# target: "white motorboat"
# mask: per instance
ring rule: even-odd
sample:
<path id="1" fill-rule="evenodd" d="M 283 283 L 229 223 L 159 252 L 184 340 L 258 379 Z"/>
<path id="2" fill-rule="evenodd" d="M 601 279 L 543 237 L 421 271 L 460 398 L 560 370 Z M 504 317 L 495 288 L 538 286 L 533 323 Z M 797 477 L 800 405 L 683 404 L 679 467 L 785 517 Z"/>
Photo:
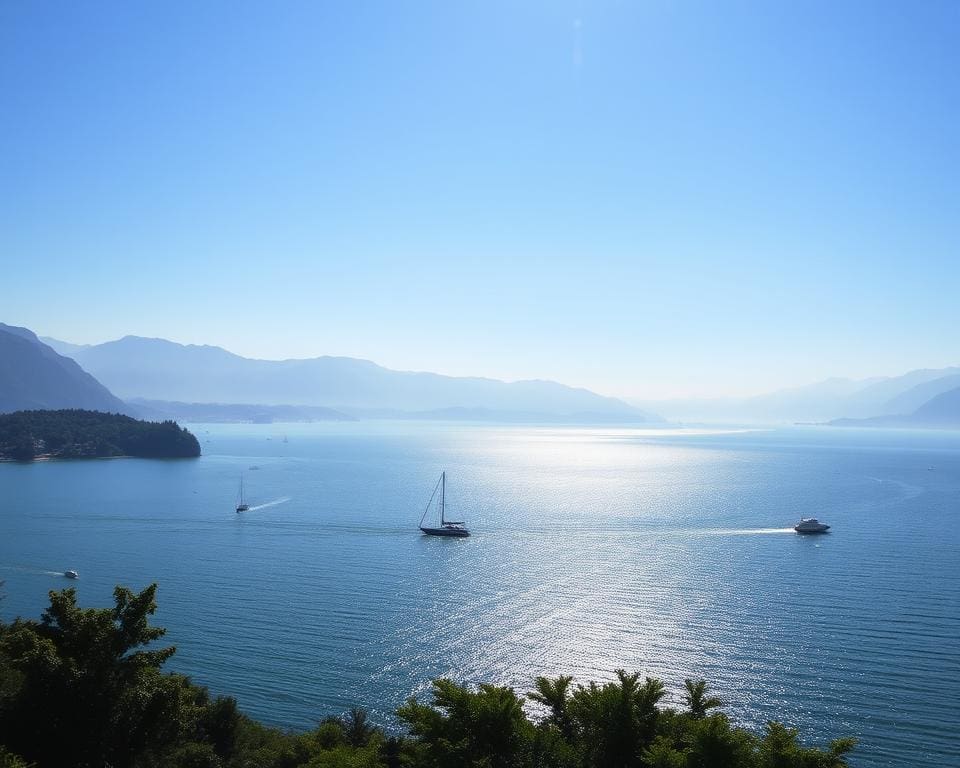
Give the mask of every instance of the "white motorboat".
<path id="1" fill-rule="evenodd" d="M 800 522 L 793 529 L 798 533 L 825 533 L 830 529 L 830 525 L 821 522 L 816 518 L 801 518 Z"/>
<path id="2" fill-rule="evenodd" d="M 67 570 L 64 572 L 64 576 L 71 579 L 78 579 L 79 575 L 77 571 L 73 570 Z"/>

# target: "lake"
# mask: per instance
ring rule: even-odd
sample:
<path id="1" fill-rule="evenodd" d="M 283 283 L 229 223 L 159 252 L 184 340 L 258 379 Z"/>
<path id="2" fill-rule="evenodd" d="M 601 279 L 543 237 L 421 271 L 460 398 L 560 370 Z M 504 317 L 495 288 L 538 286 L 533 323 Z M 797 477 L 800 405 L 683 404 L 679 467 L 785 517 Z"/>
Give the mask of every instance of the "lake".
<path id="1" fill-rule="evenodd" d="M 427 696 L 431 677 L 508 684 L 527 691 L 536 675 L 573 674 L 581 682 L 610 678 L 618 667 L 663 677 L 676 704 L 685 677 L 705 677 L 738 723 L 757 727 L 777 716 L 818 744 L 846 734 L 860 738 L 853 766 L 960 765 L 960 433 L 801 428 L 731 432 L 501 426 L 372 421 L 283 425 L 192 425 L 205 453 L 199 460 L 92 460 L 0 465 L 0 617 L 39 616 L 50 590 L 75 586 L 83 605 L 110 605 L 113 586 L 160 584 L 157 619 L 178 651 L 167 667 L 238 700 L 245 712 L 273 724 L 303 728 L 353 705 L 366 706 L 381 723 L 409 695 Z M 442 469 L 447 471 L 448 511 L 472 527 L 469 540 L 423 537 L 415 528 Z M 834 526 L 825 536 L 798 536 L 789 527 L 811 514 Z M 235 514 L 241 472 L 251 511 Z M 81 573 L 76 583 L 61 577 L 68 567 Z"/>

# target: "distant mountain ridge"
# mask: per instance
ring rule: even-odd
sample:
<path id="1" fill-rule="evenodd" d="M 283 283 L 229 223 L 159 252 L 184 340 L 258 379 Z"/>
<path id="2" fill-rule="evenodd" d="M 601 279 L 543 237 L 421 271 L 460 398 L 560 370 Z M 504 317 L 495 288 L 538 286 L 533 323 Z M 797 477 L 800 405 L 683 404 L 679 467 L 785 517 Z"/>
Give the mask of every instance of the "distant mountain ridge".
<path id="1" fill-rule="evenodd" d="M 638 406 L 653 409 L 670 419 L 689 421 L 752 423 L 828 422 L 840 418 L 865 418 L 890 415 L 908 415 L 935 396 L 960 384 L 960 366 L 940 369 L 918 369 L 895 377 L 878 377 L 860 380 L 833 378 L 807 385 L 746 398 L 657 401 L 637 401 Z"/>
<path id="2" fill-rule="evenodd" d="M 147 418 L 153 420 L 169 420 L 199 423 L 252 423 L 338 421 L 355 421 L 354 417 L 333 409 L 316 406 L 242 404 L 195 403 L 134 399 L 128 402 L 141 418 Z"/>
<path id="3" fill-rule="evenodd" d="M 849 427 L 884 427 L 960 429 L 960 385 L 956 388 L 937 394 L 910 414 L 886 415 L 862 419 L 844 418 L 831 421 L 830 425 Z"/>
<path id="4" fill-rule="evenodd" d="M 886 412 L 894 414 L 906 414 L 911 413 L 938 395 L 960 386 L 960 368 L 944 369 L 955 373 L 924 381 L 916 385 L 892 398 L 884 404 L 883 408 Z"/>
<path id="5" fill-rule="evenodd" d="M 23 410 L 77 408 L 114 413 L 128 413 L 130 409 L 74 360 L 60 355 L 28 329 L 0 323 L 0 413 Z"/>
<path id="6" fill-rule="evenodd" d="M 327 356 L 276 361 L 248 359 L 214 346 L 183 345 L 161 339 L 130 336 L 103 344 L 83 346 L 46 338 L 51 346 L 72 358 L 122 397 L 135 402 L 126 407 L 114 398 L 112 406 L 143 415 L 193 419 L 190 414 L 218 420 L 261 421 L 372 418 L 401 418 L 562 423 L 607 422 L 663 423 L 654 410 L 677 420 L 749 423 L 785 423 L 806 422 L 848 424 L 867 418 L 872 425 L 910 423 L 932 427 L 952 425 L 951 398 L 937 399 L 960 386 L 960 367 L 914 370 L 900 376 L 856 380 L 836 378 L 748 398 L 692 401 L 648 401 L 635 406 L 618 399 L 548 381 L 532 380 L 509 383 L 487 378 L 446 376 L 432 373 L 395 371 L 362 359 Z M 13 329 L 22 337 L 63 360 L 26 329 Z M 33 401 L 24 407 L 40 407 Z"/>
<path id="7" fill-rule="evenodd" d="M 80 345 L 62 341 L 49 337 L 40 336 L 39 339 L 42 343 L 46 344 L 55 350 L 59 354 L 63 356 L 70 357 L 75 352 L 89 348 L 90 345 Z"/>
<path id="8" fill-rule="evenodd" d="M 597 418 L 642 422 L 658 422 L 662 419 L 618 399 L 548 381 L 532 380 L 509 383 L 489 378 L 445 376 L 433 373 L 395 371 L 361 359 L 329 356 L 276 361 L 248 359 L 214 346 L 184 345 L 162 339 L 128 336 L 118 340 L 90 346 L 73 345 L 50 340 L 121 397 L 187 403 L 261 403 L 267 405 L 319 406 L 340 411 L 387 410 L 410 412 L 435 412 L 450 409 L 476 409 L 503 414 L 516 413 L 554 418 L 590 414 Z"/>

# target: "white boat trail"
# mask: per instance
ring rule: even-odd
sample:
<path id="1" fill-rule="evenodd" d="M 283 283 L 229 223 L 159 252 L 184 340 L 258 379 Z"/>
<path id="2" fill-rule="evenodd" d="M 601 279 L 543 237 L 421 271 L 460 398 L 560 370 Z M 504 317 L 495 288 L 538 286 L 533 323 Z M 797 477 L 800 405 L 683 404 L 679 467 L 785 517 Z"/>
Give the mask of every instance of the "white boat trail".
<path id="1" fill-rule="evenodd" d="M 281 497 L 272 501 L 253 506 L 250 506 L 247 512 L 251 512 L 275 506 L 285 503 L 291 500 L 292 497 L 286 496 L 285 497 Z"/>
<path id="2" fill-rule="evenodd" d="M 767 528 L 745 529 L 707 529 L 702 532 L 715 535 L 757 535 L 768 534 L 795 533 L 794 529 L 790 527 L 784 528 Z"/>
<path id="3" fill-rule="evenodd" d="M 5 570 L 38 575 L 46 575 L 56 577 L 62 577 L 66 579 L 65 570 L 49 570 L 41 567 L 20 565 L 10 565 L 2 564 L 0 569 Z"/>

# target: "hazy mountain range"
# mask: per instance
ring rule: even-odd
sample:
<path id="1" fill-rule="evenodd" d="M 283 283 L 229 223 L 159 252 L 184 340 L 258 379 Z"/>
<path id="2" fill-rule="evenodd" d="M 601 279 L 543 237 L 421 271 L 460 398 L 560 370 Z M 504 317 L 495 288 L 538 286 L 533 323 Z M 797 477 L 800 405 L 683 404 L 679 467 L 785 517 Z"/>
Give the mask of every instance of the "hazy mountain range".
<path id="1" fill-rule="evenodd" d="M 0 324 L 0 412 L 40 409 L 81 408 L 111 412 L 128 412 L 128 407 L 72 359 L 60 355 L 43 343 L 28 329 Z"/>
<path id="2" fill-rule="evenodd" d="M 812 384 L 748 398 L 648 401 L 637 401 L 638 405 L 656 410 L 668 419 L 686 421 L 744 423 L 787 423 L 806 422 L 821 423 L 843 418 L 848 420 L 898 415 L 905 424 L 911 414 L 937 396 L 960 387 L 960 366 L 940 369 L 919 369 L 894 377 L 881 377 L 858 380 L 834 378 Z"/>
<path id="3" fill-rule="evenodd" d="M 197 423 L 260 423 L 326 421 L 356 421 L 355 417 L 330 408 L 314 406 L 247 404 L 191 403 L 133 398 L 127 404 L 142 418 L 152 420 L 170 420 Z"/>
<path id="4" fill-rule="evenodd" d="M 960 429 L 960 384 L 958 386 L 933 397 L 917 409 L 906 415 L 887 415 L 861 419 L 844 418 L 831 421 L 830 424 L 836 426 L 934 428 L 951 428 Z"/>
<path id="5" fill-rule="evenodd" d="M 827 422 L 841 426 L 960 427 L 960 367 L 915 370 L 900 376 L 856 380 L 837 378 L 749 398 L 735 399 L 652 401 L 634 404 L 553 382 L 536 380 L 507 383 L 498 380 L 390 370 L 367 360 L 342 357 L 323 357 L 277 361 L 248 359 L 214 346 L 181 345 L 170 341 L 131 336 L 97 345 L 78 345 L 47 338 L 39 339 L 30 330 L 0 324 L 0 412 L 22 409 L 75 407 L 189 421 L 274 421 L 373 418 L 403 418 L 546 422 L 582 421 L 631 423 L 663 423 L 655 411 L 677 421 L 760 423 Z"/>
<path id="6" fill-rule="evenodd" d="M 655 422 L 661 419 L 623 401 L 549 381 L 534 380 L 509 383 L 487 378 L 452 377 L 431 373 L 393 371 L 366 360 L 342 357 L 323 357 L 277 361 L 248 359 L 214 346 L 183 345 L 164 340 L 131 336 L 97 345 L 82 346 L 51 339 L 43 339 L 62 354 L 69 355 L 120 398 L 156 401 L 147 405 L 157 411 L 183 410 L 185 404 L 261 404 L 265 406 L 310 406 L 328 408 L 349 416 L 412 416 L 420 418 L 459 418 L 540 421 L 570 420 Z"/>

